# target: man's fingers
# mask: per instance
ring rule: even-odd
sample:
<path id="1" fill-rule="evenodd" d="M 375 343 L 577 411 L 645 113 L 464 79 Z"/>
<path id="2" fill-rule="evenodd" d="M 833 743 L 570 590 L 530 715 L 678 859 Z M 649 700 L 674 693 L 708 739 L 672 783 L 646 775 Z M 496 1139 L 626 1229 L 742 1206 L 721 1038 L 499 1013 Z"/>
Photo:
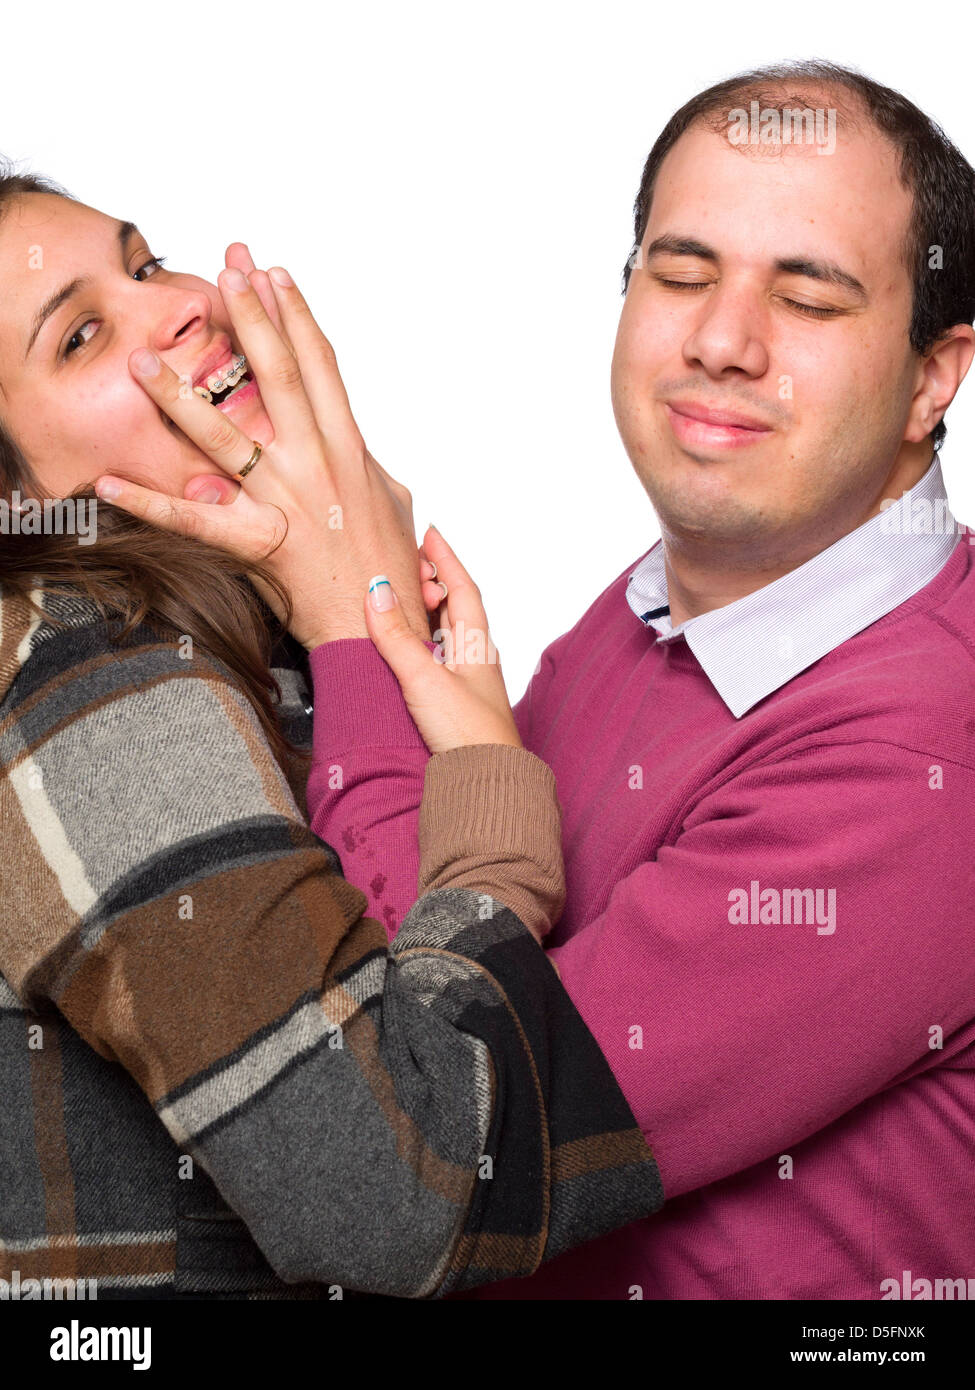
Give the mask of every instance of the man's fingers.
<path id="1" fill-rule="evenodd" d="M 249 282 L 255 290 L 264 308 L 289 352 L 295 357 L 294 348 L 285 329 L 269 277 L 265 270 L 255 268 L 248 275 Z"/>
<path id="2" fill-rule="evenodd" d="M 291 340 L 301 368 L 305 389 L 311 402 L 319 428 L 327 443 L 337 450 L 342 446 L 361 442 L 361 435 L 355 422 L 332 347 L 314 318 L 306 301 L 288 273 L 280 267 L 272 267 L 268 272 L 280 310 L 283 324 Z"/>
<path id="3" fill-rule="evenodd" d="M 256 292 L 266 312 L 274 324 L 289 350 L 293 353 L 293 348 L 283 327 L 280 314 L 268 276 L 266 271 L 260 270 L 256 267 L 248 247 L 245 243 L 239 242 L 228 245 L 225 255 L 225 267 L 239 269 L 249 280 Z"/>
<path id="4" fill-rule="evenodd" d="M 232 475 L 244 467 L 253 450 L 253 442 L 236 427 L 226 414 L 219 411 L 188 386 L 173 370 L 147 349 L 138 349 L 129 354 L 128 363 L 135 378 L 157 404 L 204 453 L 226 473 Z"/>
<path id="5" fill-rule="evenodd" d="M 163 530 L 192 537 L 249 559 L 259 558 L 262 538 L 257 529 L 238 518 L 231 519 L 228 509 L 169 496 L 116 477 L 107 475 L 95 481 L 95 490 L 98 497 Z"/>
<path id="6" fill-rule="evenodd" d="M 256 267 L 246 243 L 239 242 L 228 245 L 225 254 L 225 263 L 228 268 L 235 267 L 241 270 L 246 276 Z"/>
<path id="7" fill-rule="evenodd" d="M 259 388 L 264 405 L 274 427 L 276 437 L 309 440 L 317 430 L 313 409 L 303 381 L 303 371 L 294 353 L 286 344 L 266 311 L 254 286 L 236 268 L 220 272 L 218 284 L 240 344 Z"/>
<path id="8" fill-rule="evenodd" d="M 224 505 L 235 500 L 240 490 L 240 485 L 229 478 L 212 474 L 204 474 L 191 478 L 184 488 L 184 500 L 211 505 Z"/>

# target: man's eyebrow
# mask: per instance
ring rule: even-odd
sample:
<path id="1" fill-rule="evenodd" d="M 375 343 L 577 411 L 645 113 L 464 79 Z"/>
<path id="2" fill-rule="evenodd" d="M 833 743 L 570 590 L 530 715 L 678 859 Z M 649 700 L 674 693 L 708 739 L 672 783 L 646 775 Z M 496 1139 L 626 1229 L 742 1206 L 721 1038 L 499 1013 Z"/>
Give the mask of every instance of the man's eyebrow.
<path id="1" fill-rule="evenodd" d="M 775 263 L 775 269 L 780 272 L 802 276 L 845 289 L 864 300 L 868 298 L 866 289 L 856 277 L 833 262 L 803 257 L 778 258 Z M 648 244 L 647 258 L 662 253 L 690 256 L 717 263 L 719 256 L 715 249 L 694 239 L 665 234 Z"/>
<path id="2" fill-rule="evenodd" d="M 24 356 L 26 360 L 45 321 L 67 300 L 91 281 L 91 276 L 82 276 L 70 281 L 55 292 L 41 305 L 34 318 L 31 333 Z M 117 232 L 117 242 L 122 253 L 130 236 L 138 232 L 138 228 L 134 222 L 127 220 L 120 223 Z"/>
<path id="3" fill-rule="evenodd" d="M 650 242 L 647 249 L 647 255 L 648 259 L 661 252 L 695 257 L 701 259 L 717 262 L 718 254 L 714 249 L 692 238 L 681 237 L 673 234 L 664 234 Z"/>
<path id="4" fill-rule="evenodd" d="M 800 257 L 778 259 L 775 268 L 783 272 L 803 276 L 846 289 L 865 301 L 868 297 L 866 289 L 856 277 L 832 262 Z"/>

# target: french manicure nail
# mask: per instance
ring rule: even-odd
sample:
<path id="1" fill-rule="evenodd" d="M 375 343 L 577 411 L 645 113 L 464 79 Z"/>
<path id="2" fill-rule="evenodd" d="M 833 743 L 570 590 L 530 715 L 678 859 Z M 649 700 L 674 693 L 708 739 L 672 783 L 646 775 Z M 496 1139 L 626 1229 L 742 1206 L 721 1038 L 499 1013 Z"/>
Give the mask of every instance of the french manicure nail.
<path id="1" fill-rule="evenodd" d="M 196 497 L 196 501 L 206 504 L 211 504 L 219 502 L 221 497 L 220 491 L 214 487 L 208 487 Z"/>
<path id="2" fill-rule="evenodd" d="M 370 601 L 374 611 L 381 612 L 390 610 L 395 606 L 396 600 L 390 581 L 385 575 L 376 575 L 369 582 L 369 593 Z"/>
<path id="3" fill-rule="evenodd" d="M 245 277 L 239 269 L 235 268 L 230 268 L 223 273 L 222 282 L 230 289 L 236 292 L 240 292 L 247 288 L 247 282 Z"/>
<path id="4" fill-rule="evenodd" d="M 108 479 L 106 480 L 97 482 L 95 486 L 96 493 L 101 499 L 110 500 L 118 496 L 121 491 L 120 485 L 114 480 Z"/>
<path id="5" fill-rule="evenodd" d="M 270 278 L 281 287 L 288 288 L 293 287 L 294 282 L 286 270 L 281 267 L 274 267 L 269 270 Z"/>

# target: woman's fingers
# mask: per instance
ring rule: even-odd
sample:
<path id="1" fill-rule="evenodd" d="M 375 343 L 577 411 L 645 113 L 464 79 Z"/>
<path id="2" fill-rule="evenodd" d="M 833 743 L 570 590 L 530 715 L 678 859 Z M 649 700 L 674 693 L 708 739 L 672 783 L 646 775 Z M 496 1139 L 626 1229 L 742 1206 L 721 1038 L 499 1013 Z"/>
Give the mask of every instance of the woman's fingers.
<path id="1" fill-rule="evenodd" d="M 289 336 L 300 364 L 303 383 L 325 441 L 337 452 L 350 445 L 353 451 L 364 444 L 355 421 L 332 347 L 315 320 L 306 301 L 287 271 L 280 267 L 272 267 L 269 272 L 284 327 Z"/>
<path id="2" fill-rule="evenodd" d="M 443 602 L 443 591 L 435 579 L 436 573 L 436 568 L 424 555 L 421 547 L 418 552 L 420 588 L 425 607 L 431 616 L 438 609 Z"/>
<path id="3" fill-rule="evenodd" d="M 433 661 L 431 653 L 417 634 L 413 632 L 386 575 L 377 575 L 370 580 L 365 602 L 366 623 L 369 634 L 381 655 L 393 671 L 402 688 L 405 698 L 412 711 L 415 700 L 421 695 L 426 699 Z"/>
<path id="4" fill-rule="evenodd" d="M 303 371 L 294 354 L 286 344 L 266 311 L 255 289 L 237 268 L 222 271 L 217 281 L 240 344 L 259 388 L 264 405 L 274 427 L 276 437 L 288 438 L 298 444 L 309 441 L 317 431 L 315 415 L 303 382 Z"/>
<path id="5" fill-rule="evenodd" d="M 430 751 L 434 754 L 462 746 L 484 743 L 500 743 L 521 746 L 520 736 L 498 676 L 487 677 L 481 667 L 479 677 L 472 681 L 460 679 L 458 674 L 434 660 L 426 645 L 411 629 L 385 575 L 373 577 L 365 601 L 366 627 L 376 647 L 397 678 L 408 708 Z"/>
<path id="6" fill-rule="evenodd" d="M 477 654 L 483 652 L 482 661 L 497 663 L 497 654 L 489 635 L 487 617 L 479 590 L 472 579 L 440 532 L 431 524 L 424 535 L 422 547 L 425 557 L 436 566 L 438 580 L 433 582 L 445 608 L 449 628 L 465 649 Z M 446 603 L 439 585 L 440 581 L 446 588 Z M 423 585 L 424 597 L 431 586 L 429 582 Z M 447 652 L 448 665 L 453 660 Z"/>

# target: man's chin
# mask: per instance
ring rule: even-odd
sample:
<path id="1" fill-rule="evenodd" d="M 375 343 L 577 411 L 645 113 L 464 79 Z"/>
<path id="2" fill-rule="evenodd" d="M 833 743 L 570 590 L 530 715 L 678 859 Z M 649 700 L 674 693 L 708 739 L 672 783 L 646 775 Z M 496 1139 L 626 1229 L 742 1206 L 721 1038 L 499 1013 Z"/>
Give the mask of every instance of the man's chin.
<path id="1" fill-rule="evenodd" d="M 682 487 L 654 487 L 651 481 L 647 491 L 664 533 L 687 544 L 709 543 L 718 546 L 736 546 L 755 542 L 775 527 L 769 509 L 758 500 L 746 497 L 727 486 L 695 486 L 690 482 Z"/>

